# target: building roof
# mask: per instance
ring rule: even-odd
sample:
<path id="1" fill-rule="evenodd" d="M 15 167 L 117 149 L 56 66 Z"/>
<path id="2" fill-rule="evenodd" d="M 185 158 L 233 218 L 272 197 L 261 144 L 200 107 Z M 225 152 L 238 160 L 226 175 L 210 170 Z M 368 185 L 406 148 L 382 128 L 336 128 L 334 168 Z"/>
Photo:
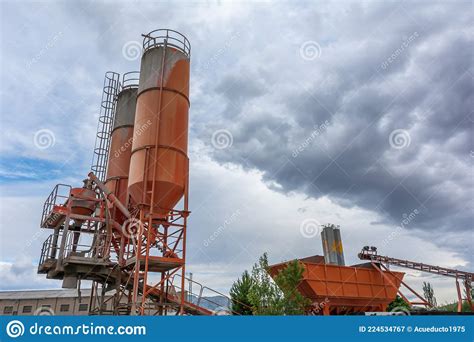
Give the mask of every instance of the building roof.
<path id="1" fill-rule="evenodd" d="M 319 255 L 315 255 L 313 256 L 307 257 L 299 259 L 299 260 L 303 262 L 307 262 L 319 264 L 323 264 L 325 263 L 325 259 L 324 256 Z"/>
<path id="2" fill-rule="evenodd" d="M 47 290 L 26 290 L 4 291 L 0 291 L 0 300 L 6 300 L 29 299 L 35 299 L 58 298 L 65 298 L 78 297 L 78 293 L 77 289 L 49 289 Z M 81 289 L 81 297 L 86 297 L 91 295 L 91 289 Z"/>
<path id="3" fill-rule="evenodd" d="M 324 264 L 325 262 L 324 256 L 318 255 L 312 255 L 314 256 L 310 256 L 298 259 L 297 260 L 307 263 Z M 273 266 L 288 264 L 288 263 L 293 260 L 286 260 L 288 261 L 281 262 L 277 264 L 272 265 L 268 265 L 271 267 L 275 267 Z"/>

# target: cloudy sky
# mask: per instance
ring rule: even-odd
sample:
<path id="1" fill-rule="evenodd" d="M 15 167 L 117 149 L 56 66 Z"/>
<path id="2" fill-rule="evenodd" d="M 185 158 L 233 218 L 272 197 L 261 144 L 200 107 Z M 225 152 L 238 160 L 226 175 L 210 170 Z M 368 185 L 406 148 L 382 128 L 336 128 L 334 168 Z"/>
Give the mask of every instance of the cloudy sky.
<path id="1" fill-rule="evenodd" d="M 473 270 L 473 105 L 473 5 L 471 1 L 374 2 L 229 2 L 212 0 L 174 5 L 165 2 L 13 1 L 1 1 L 1 116 L 0 170 L 1 192 L 0 289 L 45 288 L 60 287 L 60 283 L 35 274 L 42 241 L 51 233 L 38 229 L 43 202 L 56 182 L 80 185 L 90 167 L 104 74 L 108 69 L 122 73 L 139 69 L 141 34 L 162 27 L 180 31 L 191 41 L 190 178 L 190 208 L 192 212 L 188 230 L 188 270 L 194 273 L 194 279 L 226 292 L 236 277 L 266 251 L 272 263 L 322 253 L 317 224 L 330 222 L 340 225 L 347 264 L 358 263 L 357 253 L 365 245 L 378 245 L 380 254 L 465 270 Z M 432 282 L 439 302 L 455 300 L 454 281 L 410 271 L 406 279 L 419 291 L 423 280 Z"/>

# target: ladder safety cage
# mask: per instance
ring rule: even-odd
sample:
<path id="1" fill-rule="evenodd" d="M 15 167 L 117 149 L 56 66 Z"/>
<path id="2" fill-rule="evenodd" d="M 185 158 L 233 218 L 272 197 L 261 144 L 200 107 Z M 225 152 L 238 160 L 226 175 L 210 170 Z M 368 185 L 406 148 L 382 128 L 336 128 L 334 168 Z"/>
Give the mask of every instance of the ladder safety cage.
<path id="1" fill-rule="evenodd" d="M 105 75 L 101 104 L 94 150 L 91 169 L 100 181 L 105 181 L 109 150 L 110 138 L 114 120 L 116 105 L 116 100 L 120 85 L 120 74 L 109 71 Z"/>

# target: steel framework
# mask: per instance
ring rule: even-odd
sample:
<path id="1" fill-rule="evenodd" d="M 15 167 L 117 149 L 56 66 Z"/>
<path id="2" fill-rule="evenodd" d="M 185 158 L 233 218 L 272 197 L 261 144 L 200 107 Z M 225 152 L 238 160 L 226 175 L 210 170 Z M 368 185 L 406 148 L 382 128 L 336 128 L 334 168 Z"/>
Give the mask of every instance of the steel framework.
<path id="1" fill-rule="evenodd" d="M 189 160 L 187 156 L 187 147 L 179 149 L 171 145 L 162 146 L 158 131 L 153 138 L 155 144 L 139 147 L 145 151 L 144 158 L 142 200 L 133 199 L 128 186 L 126 199 L 114 191 L 118 191 L 106 179 L 107 174 L 112 168 L 110 162 L 110 145 L 115 141 L 112 134 L 117 113 L 121 113 L 118 104 L 122 90 L 137 87 L 141 77 L 137 71 L 124 74 L 121 83 L 119 73 L 107 72 L 105 76 L 98 126 L 91 170 L 81 189 L 61 184 L 57 185 L 45 202 L 40 227 L 53 229 L 54 233 L 44 241 L 38 272 L 47 274 L 48 278 L 63 279 L 63 285 L 80 288 L 80 280 L 92 280 L 92 293 L 89 306 L 91 314 L 129 314 L 133 315 L 156 314 L 192 314 L 207 315 L 216 313 L 200 304 L 207 302 L 217 309 L 219 305 L 206 298 L 206 294 L 225 296 L 185 277 L 186 247 L 186 233 L 188 216 Z M 171 53 L 171 61 L 176 50 L 181 51 L 189 61 L 191 44 L 181 33 L 171 30 L 155 30 L 144 36 L 143 47 L 144 52 L 157 47 L 163 48 L 158 82 L 159 86 L 150 88 L 158 92 L 152 98 L 157 100 L 159 110 L 152 116 L 157 128 L 166 107 L 164 91 L 172 92 L 184 97 L 189 107 L 188 95 L 180 89 L 169 88 L 165 84 L 165 65 L 168 61 L 167 53 Z M 166 208 L 157 205 L 160 201 L 159 196 L 166 196 L 157 184 L 157 168 L 166 165 L 173 165 L 173 161 L 159 159 L 158 147 L 186 156 L 179 169 L 171 169 L 176 176 L 175 183 L 182 188 L 181 199 L 175 195 L 180 207 Z M 188 86 L 189 73 L 184 72 L 175 76 Z M 197 296 L 184 290 L 192 289 L 193 285 L 201 290 Z M 228 297 L 227 306 L 219 311 L 231 312 L 231 302 Z M 187 111 L 183 126 L 187 132 Z M 108 291 L 115 291 L 114 296 L 105 296 Z M 141 165 L 133 169 L 142 172 Z M 112 308 L 108 309 L 108 301 L 112 301 Z"/>
<path id="2" fill-rule="evenodd" d="M 232 313 L 230 298 L 197 282 L 183 276 L 184 266 L 184 253 L 183 242 L 188 211 L 171 210 L 167 218 L 153 218 L 149 215 L 141 221 L 135 218 L 138 214 L 144 215 L 144 211 L 130 212 L 106 186 L 91 172 L 87 181 L 87 189 L 94 190 L 94 197 L 90 193 L 77 191 L 84 188 L 74 188 L 60 184 L 56 186 L 46 200 L 42 217 L 42 228 L 55 230 L 43 243 L 38 271 L 53 279 L 64 279 L 71 275 L 79 282 L 84 279 L 93 281 L 90 303 L 90 314 L 111 314 L 115 315 L 144 314 L 178 314 L 211 315 L 220 312 Z M 113 203 L 128 219 L 121 225 L 109 216 L 109 209 Z M 82 205 L 94 203 L 94 209 L 88 214 L 76 213 L 75 206 L 78 202 Z M 161 279 L 153 284 L 147 274 L 156 272 L 161 275 Z M 223 305 L 210 299 L 213 295 L 227 298 L 227 303 Z M 192 288 L 198 289 L 195 294 L 182 290 Z M 115 291 L 114 296 L 105 296 L 108 291 Z M 205 307 L 205 303 L 217 309 L 212 310 Z M 111 310 L 106 307 L 109 302 L 113 302 Z"/>
<path id="3" fill-rule="evenodd" d="M 463 300 L 459 284 L 459 280 L 462 280 L 464 284 L 466 293 L 466 298 L 473 312 L 474 308 L 472 298 L 472 282 L 474 279 L 474 273 L 441 267 L 407 260 L 394 258 L 377 254 L 377 248 L 373 247 L 365 246 L 357 256 L 362 260 L 369 260 L 377 269 L 379 265 L 387 271 L 390 271 L 387 265 L 391 265 L 426 272 L 433 274 L 455 278 L 456 287 L 458 296 L 458 305 L 457 309 L 460 313 Z M 427 302 L 413 290 L 403 283 L 407 287 L 419 298 L 423 301 L 419 303 L 411 303 L 414 304 L 422 304 L 426 306 Z M 409 301 L 400 293 L 404 300 Z"/>

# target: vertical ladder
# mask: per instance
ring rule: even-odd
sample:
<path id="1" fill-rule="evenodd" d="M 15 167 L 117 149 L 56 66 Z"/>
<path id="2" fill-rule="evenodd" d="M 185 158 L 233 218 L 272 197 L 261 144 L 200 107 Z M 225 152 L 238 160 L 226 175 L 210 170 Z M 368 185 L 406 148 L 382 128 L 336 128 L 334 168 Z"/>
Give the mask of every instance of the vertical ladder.
<path id="1" fill-rule="evenodd" d="M 109 150 L 110 138 L 114 120 L 116 104 L 116 99 L 120 86 L 120 76 L 118 73 L 109 71 L 105 75 L 101 104 L 94 150 L 92 161 L 91 169 L 100 181 L 105 181 Z"/>

